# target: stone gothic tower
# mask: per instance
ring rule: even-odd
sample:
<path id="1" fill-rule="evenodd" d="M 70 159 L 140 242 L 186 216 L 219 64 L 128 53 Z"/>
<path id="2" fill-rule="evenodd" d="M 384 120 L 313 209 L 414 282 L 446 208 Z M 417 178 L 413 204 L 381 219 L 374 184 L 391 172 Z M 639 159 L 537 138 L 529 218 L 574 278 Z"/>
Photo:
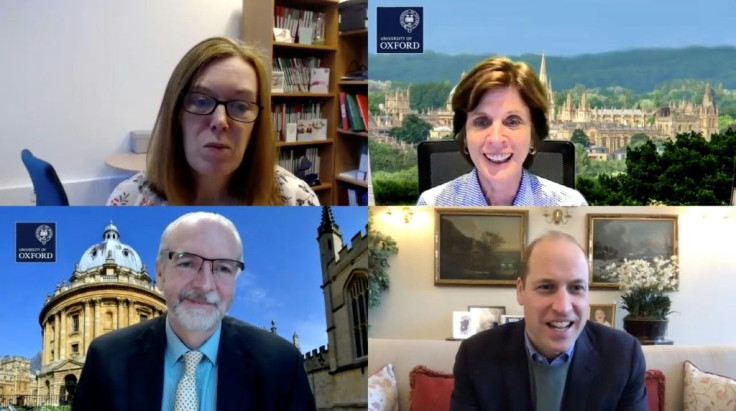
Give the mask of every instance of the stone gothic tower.
<path id="1" fill-rule="evenodd" d="M 705 89 L 701 106 L 698 115 L 700 123 L 700 129 L 704 137 L 709 139 L 711 135 L 718 132 L 718 112 L 713 99 L 709 83 L 707 83 Z"/>
<path id="2" fill-rule="evenodd" d="M 546 62 L 546 58 L 544 54 L 542 54 L 541 63 L 539 73 L 539 79 L 542 84 L 546 89 L 548 109 L 548 121 L 554 121 L 556 114 L 555 106 L 554 93 L 552 88 L 551 81 L 547 75 Z"/>
<path id="3" fill-rule="evenodd" d="M 322 217 L 320 226 L 318 228 L 318 240 L 320 251 L 321 268 L 323 275 L 323 283 L 327 283 L 330 279 L 326 276 L 328 272 L 327 267 L 330 262 L 339 258 L 339 251 L 343 246 L 343 240 L 338 226 L 335 222 L 331 210 L 329 206 L 324 206 L 322 210 Z"/>

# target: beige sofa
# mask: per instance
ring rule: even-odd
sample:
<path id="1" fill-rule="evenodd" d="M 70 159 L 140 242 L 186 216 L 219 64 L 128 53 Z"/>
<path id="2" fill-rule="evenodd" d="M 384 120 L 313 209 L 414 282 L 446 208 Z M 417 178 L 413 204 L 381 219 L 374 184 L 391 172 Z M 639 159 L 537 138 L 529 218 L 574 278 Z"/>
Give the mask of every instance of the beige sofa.
<path id="1" fill-rule="evenodd" d="M 409 410 L 409 372 L 417 365 L 422 365 L 437 371 L 452 373 L 455 354 L 459 346 L 460 341 L 416 340 L 392 340 L 370 338 L 369 343 L 369 357 L 368 366 L 370 375 L 389 362 L 393 364 L 398 384 L 401 410 Z M 666 377 L 665 400 L 666 410 L 682 410 L 683 370 L 683 361 L 688 360 L 702 370 L 730 377 L 736 379 L 736 345 L 728 346 L 646 346 L 642 347 L 646 359 L 647 369 L 660 369 Z"/>

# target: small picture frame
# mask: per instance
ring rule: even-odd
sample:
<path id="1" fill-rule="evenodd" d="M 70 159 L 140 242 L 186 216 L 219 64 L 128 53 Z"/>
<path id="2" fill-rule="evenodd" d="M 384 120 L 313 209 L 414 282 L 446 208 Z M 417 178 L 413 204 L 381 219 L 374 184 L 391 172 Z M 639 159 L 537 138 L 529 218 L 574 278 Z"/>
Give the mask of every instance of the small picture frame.
<path id="1" fill-rule="evenodd" d="M 589 304 L 589 316 L 588 321 L 595 322 L 610 327 L 615 328 L 615 324 L 616 304 Z"/>
<path id="2" fill-rule="evenodd" d="M 283 71 L 273 71 L 271 81 L 271 93 L 283 93 L 285 89 L 285 75 Z"/>
<path id="3" fill-rule="evenodd" d="M 476 332 L 484 331 L 499 326 L 501 323 L 501 316 L 505 314 L 505 307 L 501 306 L 468 306 L 468 311 L 476 314 Z"/>
<path id="4" fill-rule="evenodd" d="M 468 311 L 455 311 L 453 314 L 453 339 L 464 339 L 476 334 L 477 315 Z"/>
<path id="5" fill-rule="evenodd" d="M 515 322 L 522 320 L 525 317 L 522 315 L 502 315 L 501 318 L 501 323 L 504 324 Z"/>

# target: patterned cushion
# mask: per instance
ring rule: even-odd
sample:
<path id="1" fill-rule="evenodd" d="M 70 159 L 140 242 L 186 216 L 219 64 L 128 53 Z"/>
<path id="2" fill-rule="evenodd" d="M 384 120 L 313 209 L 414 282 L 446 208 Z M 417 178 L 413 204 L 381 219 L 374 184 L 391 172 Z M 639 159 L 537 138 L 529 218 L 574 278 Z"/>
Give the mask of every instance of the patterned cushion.
<path id="1" fill-rule="evenodd" d="M 648 411 L 664 411 L 665 385 L 665 376 L 663 372 L 659 370 L 646 370 L 645 385 L 647 395 Z"/>
<path id="2" fill-rule="evenodd" d="M 383 367 L 368 378 L 368 410 L 373 411 L 399 411 L 398 387 L 392 364 L 388 363 Z"/>
<path id="3" fill-rule="evenodd" d="M 409 398 L 410 408 L 411 411 L 437 410 L 449 410 L 451 397 L 454 386 L 454 375 L 432 370 L 421 365 L 414 368 L 410 373 L 410 385 L 411 389 Z"/>
<path id="4" fill-rule="evenodd" d="M 684 366 L 684 378 L 683 403 L 685 411 L 728 410 L 736 410 L 736 380 L 726 377 L 702 371 L 689 361 L 685 361 Z"/>

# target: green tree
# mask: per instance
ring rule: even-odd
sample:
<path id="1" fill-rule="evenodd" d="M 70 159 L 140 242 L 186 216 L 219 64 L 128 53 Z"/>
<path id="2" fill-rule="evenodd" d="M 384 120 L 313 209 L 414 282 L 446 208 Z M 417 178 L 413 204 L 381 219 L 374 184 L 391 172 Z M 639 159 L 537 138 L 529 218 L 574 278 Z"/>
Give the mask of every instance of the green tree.
<path id="1" fill-rule="evenodd" d="M 410 85 L 410 106 L 413 110 L 424 111 L 428 109 L 441 108 L 445 106 L 449 93 L 452 87 L 449 82 L 445 81 L 446 82 L 441 82 L 414 84 Z"/>
<path id="2" fill-rule="evenodd" d="M 643 133 L 637 133 L 632 136 L 632 137 L 630 141 L 629 146 L 634 147 L 642 144 L 650 140 L 649 136 Z"/>
<path id="3" fill-rule="evenodd" d="M 369 91 L 368 98 L 368 108 L 371 115 L 376 116 L 380 115 L 379 105 L 385 102 L 385 91 Z"/>
<path id="4" fill-rule="evenodd" d="M 385 172 L 394 172 L 407 169 L 417 165 L 417 157 L 416 150 L 402 150 L 389 144 L 379 142 L 369 138 L 369 148 L 372 172 L 382 171 Z"/>
<path id="5" fill-rule="evenodd" d="M 580 145 L 583 147 L 590 147 L 591 143 L 587 135 L 585 134 L 583 130 L 579 129 L 575 129 L 570 140 L 571 142 L 575 144 Z"/>
<path id="6" fill-rule="evenodd" d="M 408 143 L 418 143 L 426 140 L 432 127 L 432 125 L 415 115 L 412 114 L 405 116 L 400 127 L 395 127 L 390 130 L 390 134 L 400 141 L 404 141 Z"/>
<path id="7" fill-rule="evenodd" d="M 591 205 L 646 205 L 654 203 L 669 205 L 728 205 L 730 201 L 734 164 L 736 160 L 736 130 L 727 130 L 723 133 L 711 135 L 710 142 L 697 133 L 679 134 L 674 141 L 665 141 L 660 154 L 655 143 L 650 140 L 638 147 L 627 147 L 626 174 L 610 175 L 604 174 L 592 179 L 584 177 L 579 178 L 577 187 Z"/>
<path id="8" fill-rule="evenodd" d="M 372 178 L 375 200 L 377 205 L 415 205 L 419 196 L 418 189 L 418 175 L 417 166 L 412 167 L 412 168 L 395 172 L 378 172 L 372 173 Z"/>
<path id="9" fill-rule="evenodd" d="M 731 124 L 736 123 L 736 120 L 731 116 L 727 114 L 723 114 L 718 116 L 718 126 L 719 130 L 722 130 L 730 126 Z"/>

